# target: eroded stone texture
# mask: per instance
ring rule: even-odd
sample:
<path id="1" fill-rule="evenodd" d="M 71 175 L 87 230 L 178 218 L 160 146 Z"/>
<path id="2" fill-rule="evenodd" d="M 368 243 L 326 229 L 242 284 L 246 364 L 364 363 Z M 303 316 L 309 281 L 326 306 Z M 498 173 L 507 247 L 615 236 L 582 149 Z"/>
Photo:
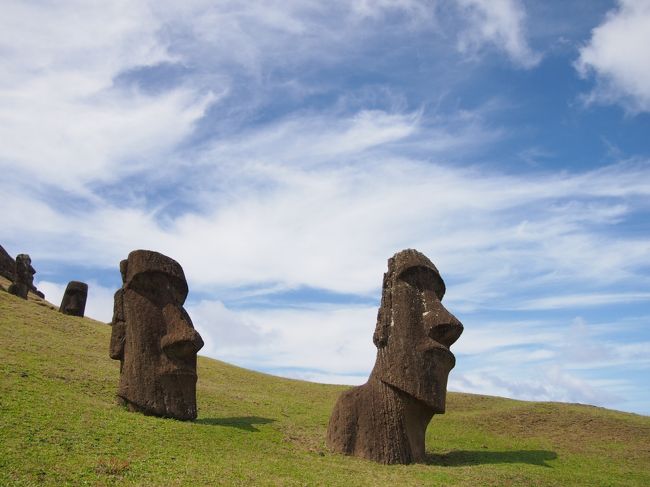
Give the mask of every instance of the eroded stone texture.
<path id="1" fill-rule="evenodd" d="M 0 244 L 0 276 L 5 278 L 12 282 L 14 281 L 15 277 L 15 262 L 13 258 L 8 254 L 4 248 Z"/>
<path id="2" fill-rule="evenodd" d="M 27 299 L 28 293 L 33 287 L 33 278 L 35 271 L 31 264 L 31 259 L 29 255 L 25 254 L 18 254 L 15 263 L 15 273 L 14 271 L 15 278 L 13 284 L 9 285 L 8 292 L 24 299 Z"/>
<path id="3" fill-rule="evenodd" d="M 65 314 L 74 316 L 83 317 L 84 315 L 88 291 L 88 285 L 85 283 L 77 281 L 70 281 L 67 286 L 60 306 L 59 311 Z"/>
<path id="4" fill-rule="evenodd" d="M 436 268 L 428 258 L 416 250 L 408 249 L 395 254 L 388 262 L 388 272 L 384 274 L 382 296 L 373 340 L 378 350 L 375 366 L 366 384 L 344 392 L 337 401 L 330 419 L 327 435 L 327 444 L 333 451 L 365 458 L 387 464 L 399 463 L 404 464 L 423 461 L 425 456 L 425 434 L 427 426 L 433 415 L 445 412 L 446 390 L 448 375 L 455 364 L 455 358 L 449 349 L 463 331 L 463 325 L 440 303 L 445 291 L 445 285 Z"/>
<path id="5" fill-rule="evenodd" d="M 156 252 L 144 250 L 135 250 L 119 264 L 124 286 L 115 293 L 110 350 L 110 357 L 120 361 L 120 381 L 117 396 L 120 403 L 127 406 L 130 410 L 163 417 L 169 417 L 185 420 L 195 419 L 197 414 L 196 399 L 196 370 L 197 352 L 203 347 L 203 341 L 194 328 L 189 316 L 183 307 L 188 291 L 187 283 L 182 268 L 175 260 Z"/>

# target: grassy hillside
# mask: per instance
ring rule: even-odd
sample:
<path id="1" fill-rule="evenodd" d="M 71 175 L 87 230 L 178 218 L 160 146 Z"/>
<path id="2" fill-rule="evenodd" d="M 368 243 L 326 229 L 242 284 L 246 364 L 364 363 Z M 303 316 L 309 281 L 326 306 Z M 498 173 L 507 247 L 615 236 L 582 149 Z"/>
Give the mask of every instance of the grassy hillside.
<path id="1" fill-rule="evenodd" d="M 384 466 L 327 452 L 323 441 L 332 404 L 344 387 L 288 380 L 245 370 L 214 360 L 200 357 L 198 392 L 199 420 L 191 423 L 156 418 L 128 412 L 115 404 L 114 395 L 118 379 L 119 363 L 108 358 L 109 326 L 95 321 L 61 315 L 41 300 L 24 301 L 0 291 L 0 485 L 377 485 L 650 485 L 650 418 L 581 405 L 527 402 L 467 394 L 449 394 L 447 415 L 434 416 L 427 433 L 428 463 L 408 466 Z"/>

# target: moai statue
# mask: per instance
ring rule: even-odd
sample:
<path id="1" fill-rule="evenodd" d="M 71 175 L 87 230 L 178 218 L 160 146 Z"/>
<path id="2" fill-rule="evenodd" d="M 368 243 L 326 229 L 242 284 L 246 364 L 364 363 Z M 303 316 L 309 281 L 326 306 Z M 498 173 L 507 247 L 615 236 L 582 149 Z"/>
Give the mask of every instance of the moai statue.
<path id="1" fill-rule="evenodd" d="M 67 286 L 63 297 L 61 303 L 59 310 L 61 313 L 74 316 L 83 317 L 84 315 L 88 291 L 88 285 L 85 283 L 77 281 L 70 281 Z"/>
<path id="2" fill-rule="evenodd" d="M 120 380 L 117 395 L 119 403 L 126 406 L 129 410 L 151 415 L 187 420 L 195 419 L 197 415 L 196 398 L 196 374 L 197 353 L 204 344 L 183 305 L 188 293 L 188 286 L 181 266 L 174 260 L 157 252 L 145 250 L 136 250 L 120 263 L 123 285 L 115 294 L 110 349 L 110 357 L 120 361 Z"/>
<path id="3" fill-rule="evenodd" d="M 382 296 L 373 340 L 378 350 L 375 365 L 366 384 L 348 390 L 339 397 L 330 419 L 327 434 L 327 444 L 333 451 L 365 458 L 384 464 L 406 464 L 423 461 L 425 457 L 425 431 L 433 415 L 445 412 L 446 391 L 448 375 L 455 364 L 455 358 L 448 348 L 459 338 L 464 326 L 440 303 L 445 291 L 445 285 L 436 268 L 428 258 L 416 250 L 408 249 L 395 254 L 388 262 L 388 272 L 384 274 Z"/>
<path id="4" fill-rule="evenodd" d="M 18 254 L 16 258 L 15 271 L 15 281 L 9 287 L 8 292 L 24 299 L 27 299 L 28 293 L 33 287 L 33 277 L 36 271 L 31 264 L 31 257 L 27 254 Z"/>

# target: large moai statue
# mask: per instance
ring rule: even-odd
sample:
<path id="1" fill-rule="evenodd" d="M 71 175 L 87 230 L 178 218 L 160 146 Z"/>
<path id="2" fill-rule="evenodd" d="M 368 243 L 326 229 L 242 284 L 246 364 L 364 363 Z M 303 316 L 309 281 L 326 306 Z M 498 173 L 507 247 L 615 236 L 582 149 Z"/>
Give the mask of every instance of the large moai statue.
<path id="1" fill-rule="evenodd" d="M 67 286 L 63 297 L 61 303 L 59 310 L 61 313 L 73 316 L 82 317 L 84 316 L 88 290 L 88 284 L 78 281 L 70 281 Z"/>
<path id="2" fill-rule="evenodd" d="M 27 299 L 28 293 L 33 287 L 33 277 L 36 271 L 31 264 L 31 257 L 27 254 L 18 254 L 16 258 L 15 269 L 15 274 L 14 272 L 15 279 L 8 289 L 9 293 L 13 294 L 24 299 Z"/>
<path id="3" fill-rule="evenodd" d="M 110 357 L 120 361 L 120 380 L 117 394 L 118 402 L 130 410 L 152 415 L 187 420 L 195 419 L 197 415 L 196 398 L 196 374 L 197 353 L 204 344 L 183 306 L 188 293 L 188 286 L 181 266 L 174 260 L 157 252 L 145 250 L 135 250 L 119 264 L 124 286 L 115 293 L 110 350 Z"/>
<path id="4" fill-rule="evenodd" d="M 445 413 L 446 391 L 449 372 L 455 366 L 455 358 L 448 348 L 461 336 L 464 327 L 441 303 L 445 290 L 445 285 L 436 268 L 428 258 L 416 250 L 408 249 L 395 254 L 388 262 L 388 272 L 384 274 L 382 296 L 373 340 L 378 350 L 375 365 L 366 384 L 348 390 L 339 397 L 330 419 L 327 434 L 327 444 L 333 451 L 365 458 L 385 464 L 422 462 L 425 457 L 425 431 L 433 415 Z"/>

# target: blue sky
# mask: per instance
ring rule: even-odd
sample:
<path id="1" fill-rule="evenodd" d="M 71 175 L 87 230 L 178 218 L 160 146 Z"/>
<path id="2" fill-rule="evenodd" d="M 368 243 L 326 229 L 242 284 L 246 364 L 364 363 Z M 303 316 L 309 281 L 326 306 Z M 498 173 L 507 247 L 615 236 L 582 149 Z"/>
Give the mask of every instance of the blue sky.
<path id="1" fill-rule="evenodd" d="M 134 248 L 162 251 L 182 263 L 191 289 L 186 306 L 206 343 L 202 354 L 258 370 L 321 382 L 362 384 L 374 363 L 372 336 L 386 259 L 403 248 L 416 248 L 432 258 L 448 284 L 444 303 L 466 326 L 454 348 L 458 362 L 450 377 L 450 389 L 525 399 L 580 402 L 650 415 L 650 218 L 650 4 L 648 0 L 538 2 L 514 0 L 201 1 L 29 2 L 8 0 L 0 22 L 0 171 L 2 244 L 11 254 L 30 253 L 39 287 L 57 304 L 69 279 L 89 281 L 88 315 L 109 322 L 114 291 L 120 284 L 118 264 Z"/>

